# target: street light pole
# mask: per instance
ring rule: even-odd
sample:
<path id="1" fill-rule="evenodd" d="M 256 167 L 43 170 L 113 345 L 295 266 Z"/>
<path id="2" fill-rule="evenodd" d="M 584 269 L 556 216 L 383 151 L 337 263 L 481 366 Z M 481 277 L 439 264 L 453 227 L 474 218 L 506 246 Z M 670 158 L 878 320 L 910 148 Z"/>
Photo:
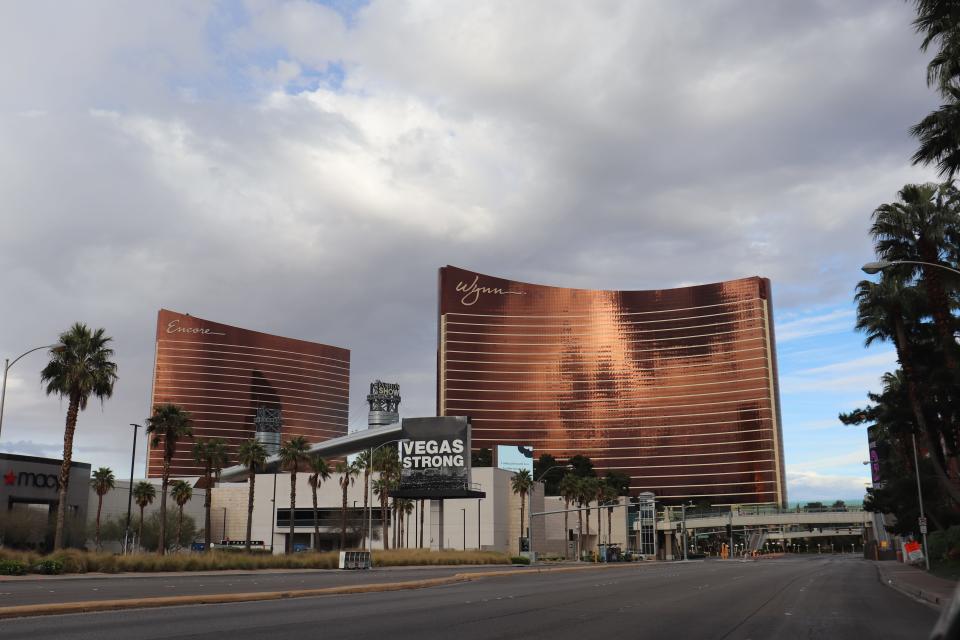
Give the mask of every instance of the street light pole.
<path id="1" fill-rule="evenodd" d="M 929 557 L 927 544 L 926 523 L 924 512 L 922 493 L 919 471 L 917 448 L 915 434 L 911 434 L 912 438 L 913 453 L 914 459 L 918 493 L 919 506 L 921 526 L 921 533 L 923 542 L 924 558 L 927 572 L 930 570 Z"/>
<path id="2" fill-rule="evenodd" d="M 461 510 L 463 515 L 463 544 L 462 548 L 465 552 L 466 548 L 465 544 L 466 536 L 466 524 L 465 513 L 466 509 L 462 508 Z"/>
<path id="3" fill-rule="evenodd" d="M 687 531 L 685 521 L 685 510 L 688 503 L 681 503 L 682 513 L 682 529 L 683 553 L 683 557 L 684 561 L 688 561 L 687 550 Z M 692 502 L 689 504 L 692 506 Z"/>
<path id="4" fill-rule="evenodd" d="M 138 430 L 142 425 L 130 422 L 130 426 L 134 427 L 134 433 L 132 446 L 130 480 L 128 490 L 128 506 L 127 511 L 124 543 L 124 553 L 128 552 L 127 542 L 130 537 L 131 509 L 132 505 L 132 492 L 134 476 L 134 469 L 136 450 L 136 445 Z"/>
<path id="5" fill-rule="evenodd" d="M 9 369 L 18 361 L 25 356 L 36 351 L 49 348 L 55 352 L 61 352 L 66 349 L 65 345 L 57 343 L 52 345 L 45 345 L 33 348 L 21 354 L 11 362 L 9 359 L 5 359 L 2 386 L 0 389 L 0 432 L 2 432 L 3 413 L 5 401 L 5 391 L 7 383 L 8 373 Z"/>

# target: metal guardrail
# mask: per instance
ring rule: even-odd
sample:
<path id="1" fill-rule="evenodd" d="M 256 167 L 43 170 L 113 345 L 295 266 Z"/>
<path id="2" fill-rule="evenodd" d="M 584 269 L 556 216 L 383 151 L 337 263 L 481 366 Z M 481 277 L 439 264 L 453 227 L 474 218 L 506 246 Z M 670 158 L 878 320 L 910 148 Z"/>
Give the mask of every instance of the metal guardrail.
<path id="1" fill-rule="evenodd" d="M 737 516 L 771 515 L 813 514 L 824 513 L 859 513 L 864 511 L 862 507 L 851 507 L 836 509 L 827 507 L 821 508 L 815 508 L 785 509 L 773 507 L 737 507 L 732 510 L 733 514 Z M 728 517 L 731 513 L 731 509 L 700 509 L 694 510 L 688 509 L 685 516 L 687 521 L 702 518 L 709 518 Z M 680 514 L 671 509 L 670 521 L 681 520 Z M 664 519 L 663 516 L 657 519 Z"/>

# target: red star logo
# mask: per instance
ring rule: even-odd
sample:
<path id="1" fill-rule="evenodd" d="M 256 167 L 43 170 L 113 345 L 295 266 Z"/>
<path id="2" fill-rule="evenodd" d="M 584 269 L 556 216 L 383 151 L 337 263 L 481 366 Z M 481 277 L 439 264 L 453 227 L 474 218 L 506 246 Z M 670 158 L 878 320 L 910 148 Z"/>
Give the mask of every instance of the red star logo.
<path id="1" fill-rule="evenodd" d="M 14 485 L 16 480 L 16 476 L 12 470 L 8 470 L 8 473 L 3 476 L 4 481 L 6 485 Z"/>

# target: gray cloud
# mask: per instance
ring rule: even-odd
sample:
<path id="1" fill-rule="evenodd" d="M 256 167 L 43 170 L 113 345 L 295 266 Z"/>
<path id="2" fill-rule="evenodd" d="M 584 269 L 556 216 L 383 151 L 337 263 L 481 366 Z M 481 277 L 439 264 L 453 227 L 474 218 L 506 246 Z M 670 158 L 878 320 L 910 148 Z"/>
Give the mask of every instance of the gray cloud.
<path id="1" fill-rule="evenodd" d="M 0 7 L 0 300 L 0 353 L 12 355 L 52 339 L 75 319 L 106 328 L 115 337 L 121 378 L 114 399 L 81 415 L 78 444 L 94 463 L 124 468 L 128 424 L 148 412 L 155 312 L 161 306 L 237 325 L 353 349 L 353 422 L 362 424 L 364 385 L 375 376 L 401 381 L 407 415 L 433 412 L 436 268 L 449 263 L 526 281 L 597 288 L 658 288 L 758 274 L 772 277 L 779 309 L 847 300 L 869 246 L 865 234 L 869 212 L 906 182 L 932 179 L 932 172 L 908 166 L 913 144 L 905 130 L 933 106 L 906 3 L 840 3 L 379 3 L 339 12 L 308 2 L 249 2 L 243 9 L 217 3 L 169 2 L 133 7 L 117 4 L 18 3 Z M 27 452 L 30 442 L 58 442 L 64 409 L 36 384 L 43 357 L 31 356 L 13 369 L 1 447 Z"/>

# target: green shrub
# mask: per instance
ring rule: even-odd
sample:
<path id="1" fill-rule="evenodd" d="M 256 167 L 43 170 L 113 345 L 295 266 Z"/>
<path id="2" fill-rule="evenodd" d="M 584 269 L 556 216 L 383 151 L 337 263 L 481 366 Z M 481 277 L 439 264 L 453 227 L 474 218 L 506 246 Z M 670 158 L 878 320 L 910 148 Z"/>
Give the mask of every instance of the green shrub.
<path id="1" fill-rule="evenodd" d="M 64 572 L 64 563 L 56 558 L 45 558 L 38 563 L 33 569 L 35 573 L 50 575 L 58 575 Z"/>
<path id="2" fill-rule="evenodd" d="M 26 572 L 26 566 L 19 561 L 6 559 L 0 559 L 0 575 L 10 575 L 15 576 L 24 575 Z"/>
<path id="3" fill-rule="evenodd" d="M 530 565 L 530 560 L 528 557 L 518 556 L 511 556 L 510 560 L 511 564 L 522 565 Z"/>

